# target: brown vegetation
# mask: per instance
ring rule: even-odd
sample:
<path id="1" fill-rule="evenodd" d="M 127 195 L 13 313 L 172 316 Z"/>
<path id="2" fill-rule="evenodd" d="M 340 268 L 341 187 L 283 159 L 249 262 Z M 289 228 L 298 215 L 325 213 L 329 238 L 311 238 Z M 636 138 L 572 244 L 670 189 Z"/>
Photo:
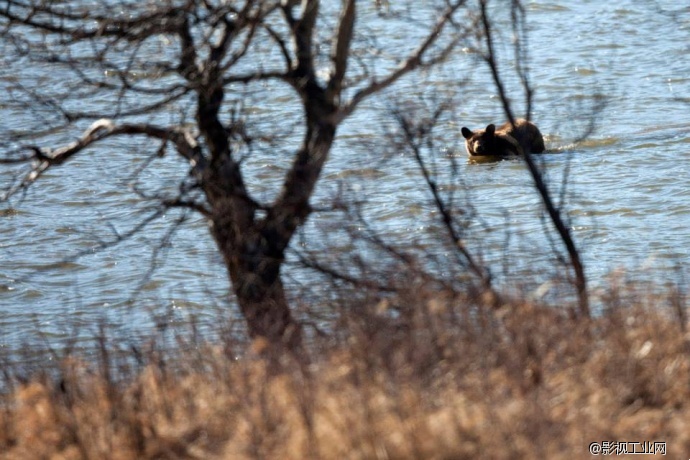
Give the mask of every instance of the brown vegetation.
<path id="1" fill-rule="evenodd" d="M 588 444 L 597 441 L 665 441 L 671 458 L 690 453 L 690 366 L 688 337 L 660 297 L 633 306 L 612 308 L 596 319 L 571 316 L 562 309 L 512 301 L 496 309 L 472 303 L 460 297 L 435 293 L 416 293 L 357 308 L 357 315 L 342 314 L 337 320 L 338 334 L 312 340 L 308 348 L 314 362 L 308 366 L 296 365 L 289 357 L 267 360 L 256 356 L 261 343 L 256 342 L 237 359 L 235 344 L 184 346 L 172 353 L 149 352 L 139 365 L 125 365 L 126 360 L 102 352 L 99 367 L 72 358 L 62 361 L 57 375 L 29 378 L 3 397 L 0 415 L 0 450 L 2 458 L 121 459 L 144 458 L 414 458 L 439 459 L 462 458 L 590 458 Z"/>

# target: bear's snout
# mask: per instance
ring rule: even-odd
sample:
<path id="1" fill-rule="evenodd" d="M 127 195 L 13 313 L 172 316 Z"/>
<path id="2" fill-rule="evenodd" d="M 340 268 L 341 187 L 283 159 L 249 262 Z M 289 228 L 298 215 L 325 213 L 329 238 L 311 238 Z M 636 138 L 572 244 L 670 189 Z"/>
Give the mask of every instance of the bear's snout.
<path id="1" fill-rule="evenodd" d="M 474 151 L 479 154 L 480 154 L 484 153 L 485 149 L 483 143 L 479 142 L 476 142 L 474 147 Z"/>

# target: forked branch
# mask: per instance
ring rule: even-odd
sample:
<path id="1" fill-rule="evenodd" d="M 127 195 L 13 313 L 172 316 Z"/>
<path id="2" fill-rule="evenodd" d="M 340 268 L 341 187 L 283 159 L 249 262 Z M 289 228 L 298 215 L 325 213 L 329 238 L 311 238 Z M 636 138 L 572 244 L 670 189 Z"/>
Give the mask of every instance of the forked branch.
<path id="1" fill-rule="evenodd" d="M 440 215 L 444 226 L 454 246 L 461 256 L 460 260 L 461 264 L 480 280 L 482 288 L 485 292 L 493 292 L 491 276 L 488 270 L 479 263 L 465 245 L 461 236 L 456 227 L 456 222 L 451 210 L 446 201 L 441 195 L 438 185 L 423 156 L 422 145 L 425 141 L 429 144 L 433 129 L 448 106 L 441 104 L 427 122 L 416 122 L 409 119 L 401 110 L 395 110 L 394 115 L 402 131 L 405 146 L 410 149 L 421 172 L 425 182 L 433 198 L 434 204 Z"/>
<path id="2" fill-rule="evenodd" d="M 430 56 L 431 50 L 443 34 L 444 29 L 453 22 L 453 18 L 457 10 L 465 4 L 464 0 L 451 3 L 435 25 L 422 42 L 395 70 L 380 80 L 374 79 L 365 87 L 356 92 L 350 101 L 343 105 L 338 114 L 338 120 L 346 119 L 364 99 L 379 92 L 393 84 L 403 76 L 419 68 L 425 68 L 438 64 L 447 58 L 460 40 L 460 33 L 435 54 Z"/>

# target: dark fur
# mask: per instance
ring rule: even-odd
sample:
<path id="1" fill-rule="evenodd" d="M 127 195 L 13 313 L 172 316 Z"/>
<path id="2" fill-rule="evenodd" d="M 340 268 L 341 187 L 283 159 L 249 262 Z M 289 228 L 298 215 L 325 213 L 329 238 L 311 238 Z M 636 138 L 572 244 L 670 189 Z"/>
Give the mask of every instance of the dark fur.
<path id="1" fill-rule="evenodd" d="M 543 137 L 536 125 L 523 119 L 518 119 L 515 128 L 508 122 L 496 129 L 492 123 L 482 130 L 471 131 L 464 126 L 461 131 L 463 136 L 466 140 L 466 148 L 469 156 L 513 156 L 522 154 L 522 149 L 528 148 L 531 153 L 542 153 L 545 149 Z"/>

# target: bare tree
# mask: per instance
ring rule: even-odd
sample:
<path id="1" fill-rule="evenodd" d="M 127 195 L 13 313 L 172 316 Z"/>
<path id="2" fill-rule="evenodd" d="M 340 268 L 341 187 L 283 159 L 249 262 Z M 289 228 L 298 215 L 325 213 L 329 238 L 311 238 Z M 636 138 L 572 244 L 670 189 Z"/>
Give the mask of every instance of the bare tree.
<path id="1" fill-rule="evenodd" d="M 340 9 L 330 10 L 318 0 L 289 1 L 267 0 L 222 1 L 218 0 L 96 1 L 7 0 L 0 8 L 0 27 L 5 55 L 25 61 L 22 65 L 49 66 L 61 75 L 52 89 L 17 85 L 29 109 L 38 111 L 46 131 L 34 132 L 31 144 L 22 139 L 0 162 L 24 166 L 23 175 L 3 193 L 3 201 L 28 189 L 49 169 L 67 164 L 74 156 L 108 138 L 143 136 L 148 154 L 163 155 L 170 145 L 189 166 L 191 183 L 181 184 L 178 195 L 161 199 L 162 206 L 191 208 L 207 217 L 213 237 L 223 257 L 238 302 L 252 337 L 264 337 L 271 343 L 299 349 L 302 333 L 289 307 L 281 276 L 285 252 L 297 229 L 305 223 L 311 211 L 309 202 L 332 146 L 339 126 L 368 98 L 390 86 L 408 73 L 440 64 L 459 43 L 464 31 L 456 20 L 464 0 L 438 0 L 437 16 L 427 27 L 418 42 L 405 53 L 395 57 L 396 65 L 381 76 L 357 54 L 366 51 L 366 37 L 356 34 L 362 1 L 342 0 Z M 241 150 L 252 143 L 241 119 L 231 116 L 227 96 L 236 84 L 248 84 L 259 81 L 279 82 L 291 88 L 301 104 L 302 144 L 293 147 L 293 160 L 275 200 L 264 204 L 250 194 L 243 172 Z M 78 100 L 85 98 L 104 101 L 96 112 L 83 109 Z M 76 136 L 82 134 L 72 143 L 59 143 L 54 132 Z M 181 115 L 175 123 L 159 121 L 171 118 L 163 115 L 177 112 Z M 316 70 L 322 62 L 327 62 L 328 76 Z M 328 20 L 336 27 L 319 29 Z M 160 42 L 170 45 L 158 53 Z"/>

